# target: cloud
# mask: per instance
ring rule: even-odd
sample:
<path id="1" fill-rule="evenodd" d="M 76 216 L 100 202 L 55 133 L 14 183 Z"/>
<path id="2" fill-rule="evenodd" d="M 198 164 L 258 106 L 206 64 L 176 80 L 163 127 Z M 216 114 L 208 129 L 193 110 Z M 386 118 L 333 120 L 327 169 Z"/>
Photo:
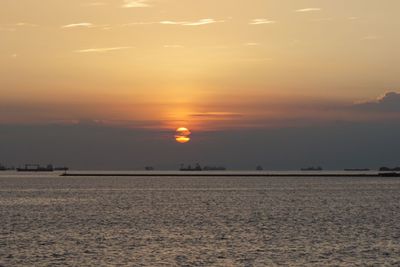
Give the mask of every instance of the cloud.
<path id="1" fill-rule="evenodd" d="M 125 27 L 141 25 L 153 25 L 158 24 L 167 25 L 171 25 L 190 26 L 200 26 L 210 24 L 226 22 L 223 20 L 217 20 L 209 18 L 205 18 L 207 19 L 200 19 L 196 21 L 178 21 L 166 20 L 155 22 L 135 22 L 123 24 L 120 26 Z"/>
<path id="2" fill-rule="evenodd" d="M 76 23 L 64 25 L 60 28 L 76 28 L 80 27 L 87 28 L 91 28 L 95 26 L 91 23 L 86 22 L 82 22 L 80 23 Z"/>
<path id="3" fill-rule="evenodd" d="M 244 44 L 246 46 L 259 46 L 262 44 L 255 42 L 249 42 Z"/>
<path id="4" fill-rule="evenodd" d="M 296 10 L 294 11 L 296 12 L 302 13 L 307 12 L 311 12 L 320 11 L 323 9 L 319 8 L 305 8 Z"/>
<path id="5" fill-rule="evenodd" d="M 165 25 L 173 25 L 190 26 L 200 26 L 210 24 L 225 22 L 222 20 L 218 21 L 214 19 L 208 18 L 206 19 L 202 19 L 195 21 L 161 21 L 158 23 Z"/>
<path id="6" fill-rule="evenodd" d="M 113 28 L 111 26 L 107 24 L 103 25 L 95 25 L 91 23 L 85 22 L 80 22 L 82 23 L 77 23 L 69 24 L 61 26 L 62 29 L 66 29 L 81 28 L 90 28 L 90 29 L 94 28 L 98 29 L 109 30 Z"/>
<path id="7" fill-rule="evenodd" d="M 400 112 L 400 92 L 387 92 L 382 96 L 376 99 L 376 100 L 359 103 L 356 103 L 354 106 L 355 109 L 358 110 L 374 112 Z"/>
<path id="8" fill-rule="evenodd" d="M 267 19 L 263 19 L 263 18 L 261 19 L 254 19 L 249 22 L 250 25 L 255 25 L 270 24 L 275 24 L 276 22 L 277 21 Z"/>
<path id="9" fill-rule="evenodd" d="M 22 27 L 38 27 L 39 25 L 31 23 L 21 22 L 19 22 L 15 24 L 15 26 Z"/>
<path id="10" fill-rule="evenodd" d="M 219 120 L 230 119 L 238 118 L 243 117 L 243 115 L 239 113 L 225 112 L 204 112 L 202 113 L 196 113 L 190 114 L 190 116 L 196 118 L 215 119 Z"/>
<path id="11" fill-rule="evenodd" d="M 148 5 L 148 0 L 124 0 L 124 4 L 121 6 L 124 8 L 139 8 L 150 7 L 149 3 Z"/>
<path id="12" fill-rule="evenodd" d="M 141 169 L 150 164 L 157 169 L 177 169 L 183 158 L 188 163 L 198 162 L 203 165 L 212 164 L 226 165 L 229 169 L 254 169 L 255 165 L 262 164 L 269 169 L 296 169 L 313 164 L 323 165 L 326 169 L 342 169 L 346 167 L 368 167 L 373 168 L 385 165 L 396 165 L 398 161 L 398 153 L 400 145 L 396 138 L 400 133 L 400 126 L 398 121 L 391 123 L 366 123 L 362 124 L 346 123 L 337 123 L 325 126 L 313 125 L 306 127 L 293 127 L 274 129 L 233 129 L 204 132 L 194 130 L 191 149 L 177 149 L 173 130 L 166 132 L 154 129 L 144 129 L 140 126 L 128 128 L 109 126 L 97 121 L 82 121 L 76 124 L 44 124 L 18 125 L 0 124 L 2 143 L 0 157 L 10 165 L 19 165 L 33 160 L 42 163 L 52 162 L 57 165 L 66 165 L 74 169 L 102 170 L 107 169 L 124 170 Z"/>
<path id="13" fill-rule="evenodd" d="M 31 23 L 21 22 L 16 22 L 18 23 L 6 24 L 0 25 L 0 31 L 7 32 L 13 32 L 17 31 L 17 28 L 27 27 L 31 27 L 31 28 L 35 27 L 39 27 L 39 25 Z"/>
<path id="14" fill-rule="evenodd" d="M 87 49 L 77 50 L 73 52 L 80 53 L 102 53 L 114 51 L 129 49 L 134 48 L 130 46 L 124 46 L 122 47 L 115 47 L 99 48 L 95 48 Z"/>

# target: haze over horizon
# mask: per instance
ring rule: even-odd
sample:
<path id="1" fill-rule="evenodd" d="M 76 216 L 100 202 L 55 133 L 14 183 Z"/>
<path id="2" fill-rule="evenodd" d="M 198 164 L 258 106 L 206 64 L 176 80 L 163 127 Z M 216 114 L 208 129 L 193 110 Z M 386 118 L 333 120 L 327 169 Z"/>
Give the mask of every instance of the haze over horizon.
<path id="1" fill-rule="evenodd" d="M 376 167 L 384 165 L 400 165 L 398 136 L 400 132 L 400 67 L 399 1 L 352 0 L 348 1 L 280 0 L 229 1 L 159 0 L 102 0 L 98 1 L 58 0 L 2 0 L 0 7 L 0 163 L 15 165 L 34 162 L 63 164 L 80 169 L 129 169 L 152 165 L 170 169 L 178 167 L 180 163 L 198 163 L 249 169 L 261 164 L 267 169 L 296 169 L 313 165 L 320 165 L 329 169 Z M 192 133 L 190 142 L 185 144 L 175 143 L 174 132 L 178 127 L 187 127 Z"/>

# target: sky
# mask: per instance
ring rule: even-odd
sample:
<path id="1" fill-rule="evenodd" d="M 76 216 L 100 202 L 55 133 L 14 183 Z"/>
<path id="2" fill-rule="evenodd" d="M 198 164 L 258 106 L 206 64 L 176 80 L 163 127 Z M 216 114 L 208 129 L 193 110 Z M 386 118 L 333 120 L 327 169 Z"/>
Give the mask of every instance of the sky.
<path id="1" fill-rule="evenodd" d="M 373 135 L 382 128 L 395 133 L 400 113 L 400 36 L 399 1 L 395 0 L 295 0 L 210 1 L 178 0 L 1 0 L 0 6 L 0 137 L 7 142 L 7 150 L 0 151 L 0 163 L 19 164 L 28 161 L 52 162 L 56 156 L 57 138 L 81 154 L 82 146 L 72 145 L 84 140 L 96 147 L 113 140 L 125 139 L 126 143 L 108 143 L 109 149 L 140 161 L 136 167 L 146 163 L 171 168 L 181 162 L 196 161 L 213 164 L 224 164 L 239 168 L 249 168 L 254 161 L 275 168 L 296 168 L 303 164 L 325 164 L 337 169 L 347 164 L 341 162 L 334 165 L 328 151 L 337 151 L 330 147 L 312 152 L 320 157 L 306 160 L 308 137 L 305 132 L 319 132 L 321 140 L 342 140 L 341 126 L 353 128 L 345 132 L 345 140 L 359 139 L 360 129 L 369 129 L 363 146 L 372 148 L 369 153 L 377 155 L 378 147 L 396 143 L 395 139 L 375 140 Z M 100 160 L 98 153 L 87 154 L 86 159 L 74 160 L 71 151 L 57 156 L 61 165 L 65 162 L 78 168 L 130 168 L 132 163 L 121 156 L 115 161 L 106 156 Z M 278 154 L 279 148 L 271 149 L 271 144 L 282 143 L 281 136 L 289 138 L 283 143 L 303 144 L 300 156 L 289 163 L 288 157 L 268 161 L 262 151 Z M 351 156 L 362 158 L 365 165 L 396 164 L 396 155 L 365 158 L 365 152 Z M 192 132 L 190 144 L 179 144 L 174 141 L 174 130 L 185 126 Z M 37 154 L 23 150 L 32 141 L 44 150 Z M 249 151 L 245 159 L 223 160 L 243 150 Z M 97 136 L 97 130 L 103 133 L 97 143 L 87 138 L 89 132 Z M 282 150 L 289 156 L 298 146 L 293 144 Z M 46 133 L 56 138 L 46 146 Z M 169 151 L 173 157 L 165 153 L 155 156 L 156 150 Z M 63 134 L 61 129 L 72 133 L 74 137 Z"/>

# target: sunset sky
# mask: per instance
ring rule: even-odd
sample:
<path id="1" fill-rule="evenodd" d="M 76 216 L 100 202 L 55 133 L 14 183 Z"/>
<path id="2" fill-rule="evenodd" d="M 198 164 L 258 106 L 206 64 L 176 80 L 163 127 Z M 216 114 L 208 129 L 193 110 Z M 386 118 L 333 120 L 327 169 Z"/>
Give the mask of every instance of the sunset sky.
<path id="1" fill-rule="evenodd" d="M 171 132 L 171 140 L 177 127 L 187 127 L 194 133 L 225 132 L 323 125 L 339 121 L 345 123 L 365 123 L 397 120 L 400 116 L 400 26 L 399 0 L 295 0 L 110 0 L 1 0 L 0 5 L 0 125 L 97 125 L 142 131 Z"/>

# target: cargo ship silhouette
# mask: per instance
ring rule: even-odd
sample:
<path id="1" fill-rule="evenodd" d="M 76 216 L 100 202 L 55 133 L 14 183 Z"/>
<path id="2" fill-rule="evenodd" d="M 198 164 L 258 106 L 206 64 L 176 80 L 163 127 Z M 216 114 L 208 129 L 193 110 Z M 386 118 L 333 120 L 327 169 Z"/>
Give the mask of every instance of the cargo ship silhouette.
<path id="1" fill-rule="evenodd" d="M 186 168 L 183 163 L 182 165 L 181 163 L 180 171 L 225 171 L 226 169 L 225 167 L 221 166 L 207 166 L 201 167 L 201 165 L 197 163 L 193 169 L 190 164 Z"/>
<path id="2" fill-rule="evenodd" d="M 48 166 L 42 166 L 38 164 L 24 164 L 26 165 L 22 168 L 17 168 L 16 170 L 19 172 L 45 172 L 62 171 L 66 171 L 69 169 L 66 167 L 53 167 L 53 165 L 51 164 L 46 165 Z"/>

